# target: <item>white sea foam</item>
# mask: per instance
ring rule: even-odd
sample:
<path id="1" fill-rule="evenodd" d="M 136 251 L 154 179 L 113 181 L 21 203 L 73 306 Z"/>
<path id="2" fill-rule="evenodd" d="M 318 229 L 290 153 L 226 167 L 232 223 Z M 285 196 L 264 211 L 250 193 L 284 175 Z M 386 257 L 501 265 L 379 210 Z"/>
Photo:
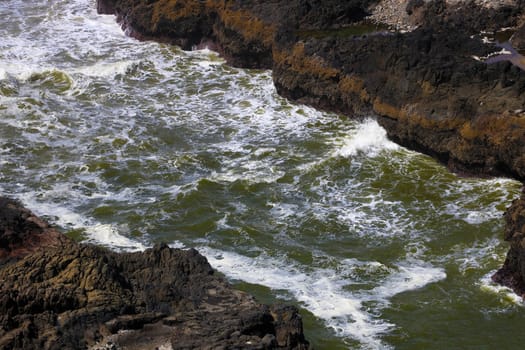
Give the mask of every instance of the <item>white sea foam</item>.
<path id="1" fill-rule="evenodd" d="M 136 60 L 124 60 L 124 61 L 108 63 L 97 63 L 92 65 L 75 68 L 70 72 L 73 74 L 77 73 L 92 77 L 114 77 L 118 75 L 123 75 L 127 73 L 131 68 L 140 62 Z"/>
<path id="2" fill-rule="evenodd" d="M 509 179 L 500 178 L 486 179 L 463 179 L 459 178 L 442 193 L 447 202 L 444 212 L 473 225 L 478 225 L 493 220 L 501 219 L 504 210 L 513 199 L 511 193 L 513 193 L 512 189 L 519 189 L 520 185 L 517 181 Z M 490 191 L 483 190 L 490 187 Z M 482 202 L 482 208 L 480 208 L 480 202 Z"/>
<path id="3" fill-rule="evenodd" d="M 263 254 L 256 258 L 250 258 L 235 253 L 216 250 L 208 247 L 201 247 L 200 249 L 215 268 L 224 273 L 230 278 L 266 286 L 277 291 L 285 291 L 316 316 L 321 318 L 340 336 L 352 338 L 359 341 L 368 348 L 388 348 L 387 344 L 381 341 L 380 336 L 392 329 L 393 325 L 375 316 L 380 310 L 369 310 L 363 303 L 369 301 L 379 302 L 384 307 L 388 303 L 388 299 L 400 293 L 419 288 L 447 277 L 442 269 L 433 267 L 419 261 L 411 260 L 410 265 L 406 262 L 395 268 L 393 273 L 384 280 L 381 285 L 369 291 L 349 292 L 343 288 L 353 282 L 341 276 L 336 270 L 325 268 L 319 268 L 306 272 L 284 260 L 267 256 Z M 345 259 L 344 263 L 345 269 L 351 268 L 352 263 L 361 268 L 365 265 L 370 265 L 373 270 L 382 265 L 376 261 L 364 262 L 352 259 Z"/>
<path id="4" fill-rule="evenodd" d="M 428 284 L 436 282 L 446 278 L 446 274 L 444 269 L 434 267 L 427 263 L 420 261 L 411 260 L 400 264 L 397 268 L 397 272 L 390 275 L 382 285 L 373 289 L 371 294 L 380 296 L 383 300 L 387 300 L 392 297 L 403 292 L 409 291 L 421 288 Z"/>
<path id="5" fill-rule="evenodd" d="M 500 254 L 498 254 L 497 249 L 501 243 L 499 239 L 494 237 L 480 241 L 476 241 L 467 245 L 468 244 L 460 244 L 453 248 L 453 253 L 445 259 L 456 261 L 460 273 L 464 275 L 472 271 L 477 271 L 484 268 L 489 264 L 498 264 L 505 258 Z"/>
<path id="6" fill-rule="evenodd" d="M 142 243 L 124 236 L 120 234 L 118 229 L 114 225 L 106 224 L 93 224 L 95 225 L 84 226 L 85 232 L 89 236 L 89 240 L 116 250 L 135 251 L 142 251 L 146 249 L 146 246 Z"/>
<path id="7" fill-rule="evenodd" d="M 273 183 L 283 176 L 285 175 L 284 171 L 278 170 L 269 163 L 265 162 L 247 160 L 239 163 L 238 167 L 232 164 L 229 164 L 228 168 L 219 173 L 216 172 L 211 175 L 211 179 L 222 182 L 246 181 L 252 184 L 261 183 Z"/>
<path id="8" fill-rule="evenodd" d="M 177 249 L 185 249 L 188 247 L 185 244 L 179 241 L 174 241 L 169 244 L 169 247 Z"/>
<path id="9" fill-rule="evenodd" d="M 479 281 L 480 289 L 485 292 L 492 294 L 498 297 L 501 302 L 505 304 L 511 303 L 512 304 L 523 306 L 524 304 L 523 298 L 522 298 L 515 293 L 509 288 L 495 283 L 491 277 L 496 271 L 494 270 L 483 276 Z"/>
<path id="10" fill-rule="evenodd" d="M 353 156 L 360 152 L 365 153 L 370 156 L 375 156 L 379 152 L 383 150 L 394 150 L 400 148 L 396 144 L 390 141 L 387 137 L 386 131 L 375 120 L 367 119 L 359 125 L 352 134 L 340 141 L 341 145 L 340 149 L 336 150 L 335 154 L 336 156 L 347 157 Z"/>
<path id="11" fill-rule="evenodd" d="M 0 67 L 0 80 L 5 80 L 9 78 L 9 77 L 6 70 L 4 68 Z"/>
<path id="12" fill-rule="evenodd" d="M 114 225 L 98 223 L 92 219 L 84 216 L 62 205 L 49 202 L 45 202 L 37 201 L 33 193 L 25 193 L 18 196 L 26 206 L 30 208 L 38 215 L 53 215 L 51 222 L 68 230 L 75 229 L 84 231 L 87 236 L 88 241 L 95 242 L 104 246 L 111 247 L 112 249 L 119 250 L 133 251 L 146 249 L 146 245 L 134 239 L 129 238 L 119 233 L 119 230 Z"/>

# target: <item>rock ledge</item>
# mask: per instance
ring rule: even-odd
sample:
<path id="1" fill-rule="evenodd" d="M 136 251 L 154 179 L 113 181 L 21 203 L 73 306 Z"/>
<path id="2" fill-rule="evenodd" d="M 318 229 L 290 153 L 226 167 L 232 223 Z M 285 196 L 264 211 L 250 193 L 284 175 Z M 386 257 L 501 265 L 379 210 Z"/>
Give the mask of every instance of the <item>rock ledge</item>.
<path id="1" fill-rule="evenodd" d="M 193 249 L 187 250 L 173 249 L 163 243 L 143 252 L 127 253 L 116 253 L 97 246 L 80 244 L 68 239 L 14 200 L 0 198 L 0 304 L 0 349 L 151 349 L 155 348 L 174 349 L 308 349 L 308 343 L 304 338 L 301 318 L 296 307 L 278 305 L 268 306 L 259 304 L 248 294 L 232 289 L 225 280 L 216 274 L 205 258 Z"/>

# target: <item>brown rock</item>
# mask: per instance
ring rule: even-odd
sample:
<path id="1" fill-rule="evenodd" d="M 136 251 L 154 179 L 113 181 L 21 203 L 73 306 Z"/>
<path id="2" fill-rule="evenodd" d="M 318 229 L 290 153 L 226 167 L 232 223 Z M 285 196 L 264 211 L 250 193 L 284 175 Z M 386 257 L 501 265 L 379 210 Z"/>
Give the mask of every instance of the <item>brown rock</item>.
<path id="1" fill-rule="evenodd" d="M 47 223 L 36 216 L 30 211 L 23 207 L 20 202 L 8 198 L 0 197 L 0 266 L 8 260 L 21 258 L 36 251 L 44 247 L 53 247 L 60 246 L 70 243 L 68 239 Z"/>
<path id="2" fill-rule="evenodd" d="M 520 296 L 525 297 L 525 190 L 520 198 L 515 200 L 505 213 L 505 218 L 506 224 L 505 228 L 504 239 L 510 243 L 510 248 L 505 261 L 503 267 L 496 272 L 492 277 L 493 280 L 514 290 Z"/>
<path id="3" fill-rule="evenodd" d="M 285 320 L 276 309 L 259 304 L 247 294 L 232 289 L 225 280 L 216 275 L 206 259 L 194 249 L 186 250 L 173 249 L 161 244 L 143 252 L 118 254 L 96 246 L 78 244 L 65 238 L 16 202 L 2 199 L 0 203 L 7 203 L 0 217 L 0 225 L 8 234 L 2 235 L 19 246 L 27 241 L 28 233 L 39 235 L 37 240 L 29 240 L 31 249 L 17 250 L 23 252 L 0 267 L 0 349 L 59 349 L 116 348 L 141 349 L 169 344 L 174 349 L 200 348 L 307 349 L 309 344 L 304 339 L 300 317 L 294 307 L 288 307 Z M 277 343 L 267 340 L 273 336 L 288 339 L 285 343 Z M 56 239 L 44 238 L 47 234 Z M 35 246 L 38 241 L 44 246 Z M 239 337 L 231 336 L 237 332 Z"/>

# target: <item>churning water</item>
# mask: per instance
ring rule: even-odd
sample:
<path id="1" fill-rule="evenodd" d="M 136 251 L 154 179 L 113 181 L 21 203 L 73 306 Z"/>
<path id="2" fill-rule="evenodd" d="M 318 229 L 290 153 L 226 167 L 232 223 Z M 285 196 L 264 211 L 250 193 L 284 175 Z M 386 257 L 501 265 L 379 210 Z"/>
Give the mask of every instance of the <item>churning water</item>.
<path id="1" fill-rule="evenodd" d="M 357 122 L 288 102 L 275 93 L 269 71 L 253 71 L 230 68 L 211 51 L 184 52 L 175 47 L 149 42 L 139 42 L 125 36 L 112 16 L 97 16 L 94 1 L 1 0 L 0 9 L 0 193 L 21 199 L 29 208 L 49 219 L 74 238 L 122 250 L 138 250 L 164 240 L 177 247 L 196 247 L 239 288 L 256 295 L 262 302 L 292 302 L 301 308 L 308 337 L 317 349 L 464 349 L 517 348 L 525 316 L 522 305 L 508 290 L 494 286 L 488 277 L 503 262 L 507 245 L 502 242 L 502 213 L 519 191 L 520 185 L 507 179 L 460 179 L 427 157 L 407 150 L 388 141 L 383 130 L 373 119 Z"/>

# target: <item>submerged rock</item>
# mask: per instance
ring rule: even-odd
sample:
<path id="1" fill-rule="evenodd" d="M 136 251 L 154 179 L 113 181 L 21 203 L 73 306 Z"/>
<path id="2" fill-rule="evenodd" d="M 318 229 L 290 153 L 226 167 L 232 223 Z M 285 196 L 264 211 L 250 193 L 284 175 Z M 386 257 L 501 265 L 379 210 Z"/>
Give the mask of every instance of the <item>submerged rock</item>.
<path id="1" fill-rule="evenodd" d="M 150 349 L 163 346 L 174 349 L 240 348 L 247 349 L 307 349 L 309 344 L 304 338 L 301 319 L 296 308 L 289 306 L 268 306 L 259 304 L 248 294 L 232 289 L 225 280 L 216 274 L 205 258 L 193 249 L 187 250 L 173 249 L 163 243 L 143 252 L 127 253 L 116 253 L 100 247 L 76 243 L 66 238 L 15 201 L 0 198 L 0 240 L 17 243 L 18 250 L 10 249 L 9 259 L 3 259 L 0 268 L 0 348 L 5 349 L 120 349 Z M 28 249 L 20 250 L 26 242 Z"/>

